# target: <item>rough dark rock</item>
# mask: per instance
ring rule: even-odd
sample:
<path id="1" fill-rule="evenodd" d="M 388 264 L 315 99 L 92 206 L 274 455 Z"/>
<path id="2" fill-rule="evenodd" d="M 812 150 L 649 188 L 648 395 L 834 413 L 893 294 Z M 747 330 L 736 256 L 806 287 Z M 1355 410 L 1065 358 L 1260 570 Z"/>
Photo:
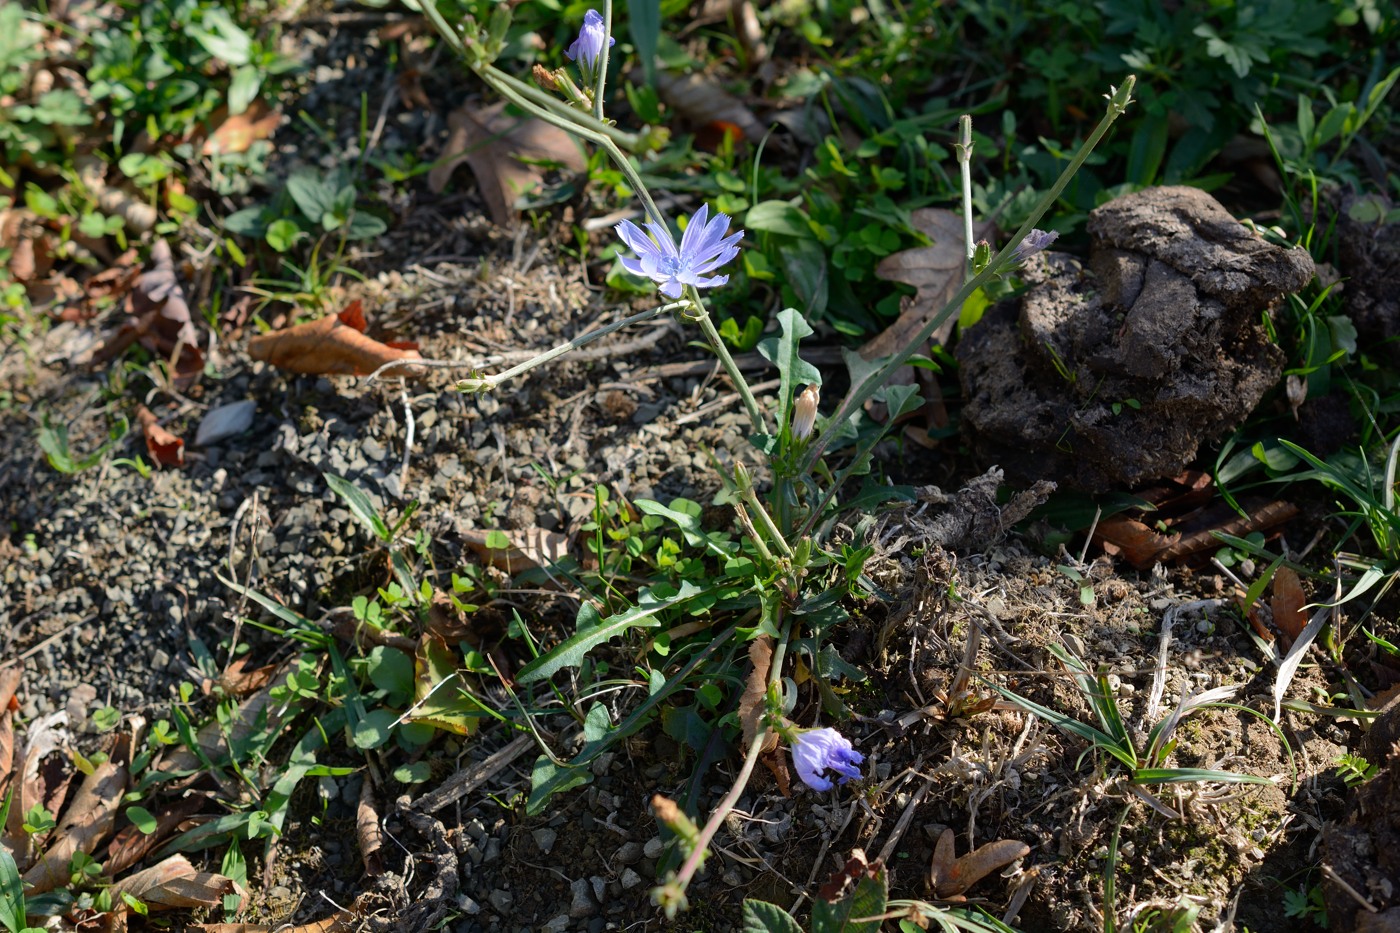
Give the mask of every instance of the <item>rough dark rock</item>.
<path id="1" fill-rule="evenodd" d="M 1233 219 L 1211 196 L 1194 188 L 1166 187 L 1122 197 L 1093 211 L 1087 224 L 1092 241 L 1088 270 L 1068 255 L 1051 253 L 1030 261 L 1022 275 L 1031 287 L 1019 300 L 995 305 L 957 347 L 966 399 L 964 419 L 979 457 L 1000 464 L 1011 477 L 1027 482 L 1048 478 L 1092 492 L 1118 488 L 1176 474 L 1196 456 L 1199 446 L 1238 426 L 1278 379 L 1285 358 L 1260 327 L 1260 317 L 1286 293 L 1299 289 L 1313 276 L 1313 263 L 1306 251 L 1272 246 Z"/>
<path id="2" fill-rule="evenodd" d="M 1339 198 L 1336 220 L 1339 272 L 1345 279 L 1342 288 L 1344 306 L 1365 346 L 1382 350 L 1393 363 L 1400 361 L 1400 213 L 1384 195 L 1348 195 Z"/>

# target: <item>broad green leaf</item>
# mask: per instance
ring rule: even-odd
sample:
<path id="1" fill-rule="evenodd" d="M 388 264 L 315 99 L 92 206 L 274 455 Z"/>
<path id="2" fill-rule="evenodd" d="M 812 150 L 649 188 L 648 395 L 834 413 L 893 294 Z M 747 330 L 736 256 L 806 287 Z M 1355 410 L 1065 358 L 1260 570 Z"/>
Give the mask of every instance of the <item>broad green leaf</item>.
<path id="1" fill-rule="evenodd" d="M 785 201 L 772 200 L 761 202 L 750 208 L 744 219 L 744 229 L 802 238 L 813 238 L 813 233 L 807 217 L 800 209 Z"/>
<path id="2" fill-rule="evenodd" d="M 145 807 L 133 806 L 127 809 L 126 813 L 127 817 L 142 834 L 149 835 L 156 831 L 158 824 L 155 818 Z"/>
<path id="3" fill-rule="evenodd" d="M 747 899 L 743 902 L 743 920 L 742 933 L 803 933 L 802 928 L 793 917 L 777 905 L 762 901 Z"/>
<path id="4" fill-rule="evenodd" d="M 821 386 L 821 373 L 815 366 L 801 359 L 799 352 L 801 340 L 813 334 L 813 330 L 801 313 L 792 308 L 787 308 L 778 313 L 781 335 L 767 338 L 759 343 L 758 348 L 760 353 L 778 368 L 780 376 L 779 399 L 779 425 L 785 429 L 789 422 L 789 411 L 792 403 L 796 384 Z"/>
<path id="5" fill-rule="evenodd" d="M 305 166 L 292 172 L 286 183 L 286 190 L 306 218 L 316 224 L 321 224 L 325 216 L 333 212 L 335 199 L 338 190 L 336 186 L 322 179 L 321 174 L 314 168 Z"/>
<path id="6" fill-rule="evenodd" d="M 458 658 L 441 636 L 426 633 L 421 640 L 414 666 L 415 688 L 415 703 L 411 712 L 405 716 L 409 721 L 429 724 L 458 735 L 468 735 L 476 732 L 482 718 L 488 714 L 482 705 L 470 693 L 458 670 Z"/>
<path id="7" fill-rule="evenodd" d="M 591 781 L 593 776 L 587 766 L 612 744 L 634 734 L 650 722 L 656 708 L 668 697 L 687 683 L 691 673 L 722 645 L 727 644 L 736 630 L 737 626 L 731 626 L 711 641 L 707 647 L 693 656 L 682 669 L 662 684 L 656 684 L 654 677 L 649 687 L 649 695 L 612 731 L 596 740 L 587 742 L 581 751 L 566 765 L 557 765 L 546 755 L 537 759 L 532 775 L 532 789 L 526 805 L 527 815 L 538 815 L 552 795 Z"/>
<path id="8" fill-rule="evenodd" d="M 352 740 L 356 748 L 366 750 L 377 748 L 385 744 L 391 736 L 393 727 L 399 717 L 391 710 L 381 708 L 370 711 L 356 725 L 353 731 Z"/>
<path id="9" fill-rule="evenodd" d="M 368 671 L 370 679 L 374 686 L 400 698 L 412 696 L 414 688 L 414 663 L 402 650 L 381 645 L 374 648 L 370 653 L 368 660 Z"/>
<path id="10" fill-rule="evenodd" d="M 525 665 L 516 675 L 517 682 L 523 684 L 545 679 L 564 667 L 575 667 L 581 664 L 587 652 L 594 647 L 635 628 L 654 628 L 661 624 L 655 616 L 664 610 L 681 604 L 703 593 L 717 592 L 720 588 L 704 590 L 685 580 L 678 591 L 670 592 L 670 587 L 659 586 L 642 591 L 636 606 L 603 620 L 597 625 L 575 634 L 548 652 Z"/>
<path id="11" fill-rule="evenodd" d="M 655 87 L 656 59 L 661 27 L 661 19 L 660 0 L 628 0 L 629 31 L 644 71 L 645 83 L 648 87 Z"/>
<path id="12" fill-rule="evenodd" d="M 835 903 L 829 903 L 819 898 L 814 901 L 811 920 L 811 933 L 879 933 L 883 922 L 881 918 L 885 912 L 888 894 L 888 881 L 885 870 L 881 867 L 874 870 L 874 877 L 867 875 L 858 878 L 855 889 Z"/>

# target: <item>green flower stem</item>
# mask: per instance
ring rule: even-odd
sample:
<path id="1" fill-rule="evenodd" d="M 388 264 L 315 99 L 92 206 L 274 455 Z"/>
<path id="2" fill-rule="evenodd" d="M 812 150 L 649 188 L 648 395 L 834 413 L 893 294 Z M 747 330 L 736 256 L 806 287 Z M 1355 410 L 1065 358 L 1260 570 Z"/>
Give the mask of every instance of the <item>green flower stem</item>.
<path id="1" fill-rule="evenodd" d="M 893 355 L 874 373 L 857 386 L 853 386 L 829 421 L 829 427 L 808 451 L 799 473 L 810 472 L 823 453 L 828 440 L 835 433 L 832 429 L 850 419 L 889 379 L 916 352 L 925 345 L 935 331 L 948 317 L 957 312 L 971 295 L 998 273 L 1020 243 L 1058 199 L 1064 189 L 1131 100 L 1136 77 L 1129 75 L 1121 88 L 1113 91 L 1106 114 L 1051 188 L 1041 198 L 1028 218 L 1001 250 L 994 256 L 983 271 L 966 282 L 940 312 L 932 317 L 912 340 L 902 349 Z"/>
<path id="2" fill-rule="evenodd" d="M 604 38 L 597 63 L 598 70 L 593 98 L 593 112 L 595 119 L 600 122 L 604 121 L 603 102 L 606 75 L 609 58 L 610 37 L 612 36 L 612 0 L 605 0 L 604 7 Z"/>
<path id="3" fill-rule="evenodd" d="M 750 417 L 752 428 L 757 433 L 765 433 L 765 423 L 757 402 L 751 390 L 710 317 L 698 290 L 692 286 L 686 286 L 686 293 L 696 309 L 691 316 L 700 324 L 702 332 L 713 349 L 740 396 Z"/>
<path id="4" fill-rule="evenodd" d="M 674 882 L 683 893 L 703 860 L 708 845 L 744 790 L 761 753 L 767 730 L 761 730 L 750 745 L 743 764 L 734 784 L 715 810 L 701 832 L 696 844 L 683 865 Z M 784 622 L 772 656 L 768 676 L 768 687 L 780 681 L 783 662 L 791 631 L 791 618 Z M 783 609 L 780 602 L 775 611 L 782 615 Z"/>
<path id="5" fill-rule="evenodd" d="M 964 231 L 967 261 L 971 262 L 975 249 L 972 213 L 972 197 L 970 164 L 973 146 L 971 116 L 966 114 L 960 117 L 959 124 L 960 141 L 955 147 L 960 168 L 962 191 Z"/>
<path id="6" fill-rule="evenodd" d="M 666 313 L 687 310 L 691 304 L 688 300 L 681 300 L 643 311 L 574 338 L 501 373 L 462 380 L 458 385 L 465 391 L 488 391 L 516 376 L 520 375 L 578 348 L 633 324 L 640 323 Z"/>
<path id="7" fill-rule="evenodd" d="M 793 558 L 793 551 L 767 510 L 757 496 L 752 485 L 740 488 L 740 493 L 749 509 L 756 515 L 763 530 L 784 557 L 789 559 Z"/>
<path id="8" fill-rule="evenodd" d="M 541 118 L 595 141 L 600 136 L 633 151 L 644 147 L 638 135 L 623 131 L 607 123 L 596 120 L 591 114 L 570 105 L 535 86 L 506 73 L 489 64 L 475 73 L 485 82 L 518 106 Z M 513 93 L 507 93 L 506 87 Z"/>

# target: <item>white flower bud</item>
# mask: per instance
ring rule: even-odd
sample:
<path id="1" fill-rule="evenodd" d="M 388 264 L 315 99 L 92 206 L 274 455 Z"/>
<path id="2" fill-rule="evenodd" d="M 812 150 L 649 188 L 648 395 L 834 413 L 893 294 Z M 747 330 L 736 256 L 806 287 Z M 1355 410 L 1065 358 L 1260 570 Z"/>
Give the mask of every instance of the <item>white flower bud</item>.
<path id="1" fill-rule="evenodd" d="M 814 428 L 820 394 L 819 387 L 815 385 L 808 385 L 797 398 L 792 408 L 791 434 L 794 440 L 804 440 L 811 436 Z"/>

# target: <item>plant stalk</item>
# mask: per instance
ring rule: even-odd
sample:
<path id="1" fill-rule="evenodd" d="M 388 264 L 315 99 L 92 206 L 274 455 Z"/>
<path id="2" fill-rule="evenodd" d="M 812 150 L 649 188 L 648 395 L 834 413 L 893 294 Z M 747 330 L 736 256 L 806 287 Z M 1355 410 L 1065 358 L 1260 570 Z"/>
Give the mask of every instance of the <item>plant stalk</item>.
<path id="1" fill-rule="evenodd" d="M 969 297 L 999 272 L 1020 243 L 1058 199 L 1063 190 L 1129 103 L 1136 76 L 1130 75 L 1112 97 L 1106 114 L 1050 190 L 1045 193 L 1027 219 L 1014 235 L 979 274 L 966 281 L 945 307 L 928 321 L 918 334 L 858 386 L 853 386 L 829 421 L 829 427 L 809 450 L 803 461 L 801 472 L 810 472 L 821 456 L 830 437 L 837 432 L 831 429 L 842 424 L 884 385 L 895 372 L 930 339 L 932 335 L 947 318 L 958 311 Z"/>

